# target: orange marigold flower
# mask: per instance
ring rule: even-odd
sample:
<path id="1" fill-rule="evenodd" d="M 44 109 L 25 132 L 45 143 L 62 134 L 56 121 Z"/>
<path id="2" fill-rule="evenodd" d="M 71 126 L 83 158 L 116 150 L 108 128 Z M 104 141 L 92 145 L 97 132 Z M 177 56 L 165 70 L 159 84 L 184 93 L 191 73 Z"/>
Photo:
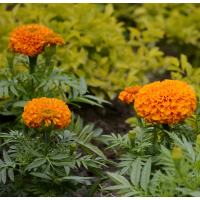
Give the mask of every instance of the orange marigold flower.
<path id="1" fill-rule="evenodd" d="M 60 46 L 63 44 L 65 44 L 65 42 L 59 34 L 52 32 L 49 33 L 44 35 L 43 34 L 42 39 L 43 43 L 48 44 L 47 47 L 51 46 L 49 45 L 52 44 L 58 44 Z"/>
<path id="2" fill-rule="evenodd" d="M 120 94 L 118 98 L 122 101 L 123 101 L 123 103 L 125 102 L 129 104 L 130 103 L 134 101 L 135 101 L 136 94 L 137 94 L 142 87 L 143 86 L 136 85 L 131 87 L 125 88 L 125 91 L 122 91 Z"/>
<path id="3" fill-rule="evenodd" d="M 33 57 L 37 54 L 38 54 L 42 53 L 45 45 L 42 41 L 41 37 L 51 32 L 52 32 L 48 27 L 41 25 L 34 24 L 30 24 L 25 26 L 23 25 L 22 25 L 13 30 L 10 36 L 9 41 L 9 46 L 13 48 L 16 53 L 21 54 L 27 55 Z"/>
<path id="4" fill-rule="evenodd" d="M 135 100 L 134 107 L 136 111 L 138 116 L 145 119 L 145 120 L 153 125 L 155 123 L 153 122 L 167 124 L 170 126 L 177 123 L 182 120 L 183 120 L 189 117 L 194 113 L 196 106 L 197 102 L 195 92 L 188 86 L 186 82 L 174 80 L 165 80 L 162 82 L 155 82 L 144 86 L 138 93 Z"/>
<path id="5" fill-rule="evenodd" d="M 71 121 L 71 112 L 65 102 L 62 102 L 64 101 L 53 98 L 49 98 L 43 97 L 39 99 L 34 99 L 26 104 L 24 108 L 24 112 L 23 112 L 22 116 L 26 125 L 30 127 L 30 126 L 36 128 L 41 128 L 41 123 L 44 119 L 45 125 L 46 126 L 52 125 L 51 124 L 51 119 L 54 123 L 54 129 L 59 129 L 66 128 L 66 127 Z"/>

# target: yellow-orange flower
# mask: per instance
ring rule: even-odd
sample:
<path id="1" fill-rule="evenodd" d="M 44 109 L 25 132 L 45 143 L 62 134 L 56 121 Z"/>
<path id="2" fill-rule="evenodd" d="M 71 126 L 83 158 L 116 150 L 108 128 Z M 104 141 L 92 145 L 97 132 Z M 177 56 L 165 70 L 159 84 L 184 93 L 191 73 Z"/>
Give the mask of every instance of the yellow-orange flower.
<path id="1" fill-rule="evenodd" d="M 51 46 L 49 45 L 52 44 L 58 44 L 60 46 L 63 44 L 65 44 L 65 42 L 59 34 L 52 32 L 47 34 L 46 34 L 42 36 L 42 39 L 43 43 L 48 44 L 47 47 Z"/>
<path id="2" fill-rule="evenodd" d="M 162 82 L 155 82 L 144 86 L 138 93 L 135 100 L 134 107 L 136 111 L 138 116 L 145 119 L 145 120 L 153 125 L 154 122 L 159 123 L 168 124 L 169 126 L 187 118 L 193 114 L 195 110 L 197 102 L 195 92 L 188 86 L 186 82 L 173 80 L 166 80 Z"/>
<path id="3" fill-rule="evenodd" d="M 135 101 L 136 94 L 137 94 L 142 87 L 143 86 L 136 85 L 131 87 L 125 88 L 125 90 L 121 92 L 118 98 L 122 101 L 123 101 L 123 103 L 125 102 L 129 104 L 130 103 L 134 101 Z"/>
<path id="4" fill-rule="evenodd" d="M 32 24 L 28 24 L 30 25 L 25 25 L 27 26 L 22 25 L 13 30 L 10 36 L 9 41 L 9 46 L 13 48 L 16 53 L 21 54 L 27 55 L 33 57 L 37 54 L 39 54 L 43 52 L 45 44 L 42 41 L 42 36 L 52 32 L 48 27 L 42 25 Z"/>
<path id="5" fill-rule="evenodd" d="M 65 102 L 62 102 L 64 101 L 53 98 L 49 98 L 43 97 L 39 99 L 34 99 L 26 104 L 24 108 L 24 112 L 23 112 L 22 116 L 26 125 L 30 127 L 39 128 L 41 128 L 41 123 L 44 119 L 45 125 L 46 126 L 52 125 L 51 124 L 51 119 L 54 123 L 54 129 L 59 129 L 66 128 L 66 127 L 71 121 L 71 112 Z"/>

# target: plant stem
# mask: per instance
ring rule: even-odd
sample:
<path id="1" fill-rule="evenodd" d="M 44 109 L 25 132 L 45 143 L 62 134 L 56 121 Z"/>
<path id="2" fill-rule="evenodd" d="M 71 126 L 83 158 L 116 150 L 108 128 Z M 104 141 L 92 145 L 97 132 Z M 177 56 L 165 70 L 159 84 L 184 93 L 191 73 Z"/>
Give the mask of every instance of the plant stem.
<path id="1" fill-rule="evenodd" d="M 137 113 L 134 108 L 134 102 L 133 102 L 131 103 L 130 104 L 130 105 L 132 108 L 135 116 L 139 125 L 140 125 L 141 129 L 143 129 L 143 124 L 141 119 L 137 114 Z"/>
<path id="2" fill-rule="evenodd" d="M 30 70 L 30 74 L 32 74 L 36 71 L 35 70 L 37 63 L 37 57 L 38 55 L 33 56 L 35 57 L 30 57 L 29 55 L 29 62 Z M 32 93 L 34 93 L 34 87 L 33 78 L 32 80 L 32 85 L 31 83 L 32 87 Z"/>

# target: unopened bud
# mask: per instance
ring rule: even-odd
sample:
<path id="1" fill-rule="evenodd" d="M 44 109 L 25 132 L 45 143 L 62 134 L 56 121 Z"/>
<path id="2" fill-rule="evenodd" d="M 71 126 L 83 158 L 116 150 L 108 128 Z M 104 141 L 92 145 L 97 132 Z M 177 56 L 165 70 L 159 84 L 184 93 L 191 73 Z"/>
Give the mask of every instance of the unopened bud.
<path id="1" fill-rule="evenodd" d="M 180 163 L 183 157 L 182 149 L 179 147 L 174 147 L 172 151 L 172 159 L 174 160 L 175 166 L 177 170 L 180 170 Z"/>
<path id="2" fill-rule="evenodd" d="M 71 143 L 70 146 L 70 156 L 74 154 L 73 153 L 76 149 L 76 144 L 75 143 Z"/>
<path id="3" fill-rule="evenodd" d="M 14 48 L 8 47 L 6 53 L 6 57 L 8 61 L 8 65 L 10 69 L 13 69 L 13 61 L 15 54 L 14 50 L 12 49 Z"/>
<path id="4" fill-rule="evenodd" d="M 44 54 L 46 58 L 46 66 L 49 66 L 51 62 L 51 58 L 56 52 L 56 44 L 46 44 L 44 48 Z"/>
<path id="5" fill-rule="evenodd" d="M 200 134 L 198 135 L 197 136 L 196 144 L 197 144 L 200 150 Z"/>
<path id="6" fill-rule="evenodd" d="M 130 130 L 129 133 L 129 137 L 131 144 L 132 147 L 136 147 L 135 146 L 136 132 L 134 130 Z"/>

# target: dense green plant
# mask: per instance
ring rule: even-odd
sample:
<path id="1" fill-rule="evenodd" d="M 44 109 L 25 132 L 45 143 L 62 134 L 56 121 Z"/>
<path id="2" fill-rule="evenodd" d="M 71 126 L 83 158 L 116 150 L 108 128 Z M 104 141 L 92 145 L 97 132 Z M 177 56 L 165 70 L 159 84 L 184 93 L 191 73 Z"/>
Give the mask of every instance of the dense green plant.
<path id="1" fill-rule="evenodd" d="M 102 151 L 96 146 L 92 145 L 90 141 L 101 134 L 102 129 L 97 129 L 93 131 L 94 124 L 91 123 L 83 127 L 83 120 L 79 116 L 76 122 L 74 120 L 75 116 L 73 115 L 71 122 L 67 129 L 55 130 L 52 131 L 51 136 L 50 143 L 46 144 L 43 140 L 41 130 L 33 129 L 29 129 L 28 134 L 23 134 L 22 132 L 14 131 L 10 131 L 9 134 L 5 133 L 0 133 L 0 137 L 4 138 L 4 142 L 1 146 L 7 144 L 9 147 L 9 151 L 3 150 L 3 160 L 0 160 L 0 196 L 61 196 L 74 196 L 74 192 L 78 189 L 83 187 L 86 196 L 92 196 L 98 187 L 98 184 L 92 186 L 89 180 L 93 177 L 80 177 L 72 170 L 78 169 L 82 166 L 96 175 L 101 177 L 99 182 L 107 180 L 107 179 L 102 172 L 100 165 L 106 167 L 105 163 L 115 165 L 115 163 L 107 160 Z M 89 154 L 87 155 L 82 155 L 81 148 Z"/>
<path id="2" fill-rule="evenodd" d="M 146 43 L 138 43 L 136 38 L 139 38 L 139 32 L 131 28 L 132 33 L 129 41 L 126 40 L 123 34 L 125 30 L 121 21 L 120 24 L 114 16 L 114 10 L 112 5 L 108 4 L 103 13 L 99 11 L 96 4 L 20 4 L 14 5 L 13 9 L 8 11 L 6 9 L 8 5 L 4 4 L 0 8 L 3 14 L 1 17 L 3 22 L 0 34 L 3 41 L 2 50 L 6 48 L 8 43 L 8 39 L 11 32 L 16 26 L 33 23 L 44 24 L 61 35 L 66 42 L 65 48 L 59 48 L 54 58 L 57 66 L 61 69 L 79 77 L 83 76 L 91 91 L 97 96 L 114 98 L 119 91 L 125 87 L 137 84 L 144 84 L 149 82 L 149 78 L 156 76 L 161 76 L 169 65 L 171 57 L 163 57 L 163 52 L 157 47 L 150 45 L 146 47 Z M 134 53 L 132 46 L 137 43 L 138 48 Z M 148 34 L 146 38 L 152 37 Z M 12 18 L 9 23 L 7 22 Z M 152 41 L 149 39 L 149 43 Z"/>

